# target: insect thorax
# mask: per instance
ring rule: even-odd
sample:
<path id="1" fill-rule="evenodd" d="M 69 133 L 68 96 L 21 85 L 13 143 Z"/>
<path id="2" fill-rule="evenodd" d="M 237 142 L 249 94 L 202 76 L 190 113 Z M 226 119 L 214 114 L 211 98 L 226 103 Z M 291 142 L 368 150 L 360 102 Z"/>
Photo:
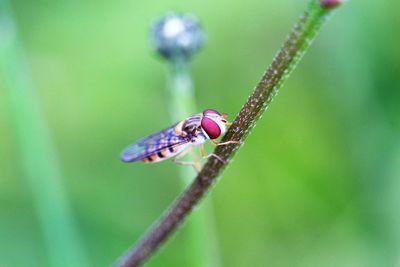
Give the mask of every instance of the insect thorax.
<path id="1" fill-rule="evenodd" d="M 206 139 L 208 139 L 209 138 L 205 135 L 201 126 L 201 122 L 202 116 L 201 114 L 197 114 L 190 117 L 178 123 L 175 127 L 175 133 L 180 136 L 186 138 L 189 143 L 194 144 L 199 144 L 204 143 Z"/>
<path id="2" fill-rule="evenodd" d="M 194 115 L 176 124 L 174 130 L 176 134 L 176 135 L 184 137 L 189 136 L 197 136 L 201 131 L 201 116 L 199 115 Z"/>

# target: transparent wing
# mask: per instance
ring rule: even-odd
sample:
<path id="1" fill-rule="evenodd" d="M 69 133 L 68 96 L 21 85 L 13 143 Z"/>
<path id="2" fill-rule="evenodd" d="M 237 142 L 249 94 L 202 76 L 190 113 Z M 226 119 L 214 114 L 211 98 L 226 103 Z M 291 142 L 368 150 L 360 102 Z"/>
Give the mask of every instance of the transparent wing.
<path id="1" fill-rule="evenodd" d="M 140 140 L 124 149 L 120 155 L 120 159 L 125 162 L 132 162 L 136 161 L 141 160 L 147 157 L 155 154 L 165 149 L 174 148 L 174 147 L 188 143 L 189 141 L 188 139 L 181 136 L 176 135 L 174 129 L 175 125 L 172 126 L 161 131 L 153 134 L 147 137 Z"/>

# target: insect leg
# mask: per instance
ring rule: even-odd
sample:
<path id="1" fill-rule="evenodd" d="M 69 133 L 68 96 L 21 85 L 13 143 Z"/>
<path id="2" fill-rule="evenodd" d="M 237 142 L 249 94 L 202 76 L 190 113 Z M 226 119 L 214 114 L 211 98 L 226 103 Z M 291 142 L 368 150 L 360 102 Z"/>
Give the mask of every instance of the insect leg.
<path id="1" fill-rule="evenodd" d="M 210 140 L 214 145 L 218 146 L 232 144 L 241 144 L 241 142 L 239 141 L 233 141 L 233 140 L 220 143 L 212 139 Z"/>
<path id="2" fill-rule="evenodd" d="M 201 157 L 204 158 L 205 156 L 204 144 L 200 144 L 200 147 L 199 148 Z"/>
<path id="3" fill-rule="evenodd" d="M 214 157 L 219 160 L 223 163 L 225 163 L 225 162 L 222 158 L 217 155 L 213 153 L 211 153 L 207 155 L 205 155 L 204 145 L 202 143 L 200 146 L 200 154 L 203 159 L 206 159 L 210 157 Z"/>
<path id="4" fill-rule="evenodd" d="M 227 113 L 223 113 L 221 116 L 224 118 L 225 118 L 229 115 Z M 226 121 L 226 123 L 224 123 L 228 126 L 230 126 L 234 123 Z"/>
<path id="5" fill-rule="evenodd" d="M 197 172 L 199 172 L 201 168 L 201 163 L 196 154 L 195 152 L 194 154 L 192 149 L 192 153 L 191 153 L 193 158 L 194 166 Z"/>
<path id="6" fill-rule="evenodd" d="M 231 144 L 241 144 L 241 142 L 239 141 L 230 140 L 232 141 L 221 142 L 223 143 L 218 143 L 215 145 L 219 146 Z"/>
<path id="7" fill-rule="evenodd" d="M 193 147 L 191 146 L 189 146 L 189 147 L 176 156 L 173 160 L 173 162 L 180 165 L 193 166 L 197 172 L 199 172 L 201 167 L 199 163 L 200 162 L 191 161 L 193 162 L 187 161 L 180 161 L 180 159 L 190 152 L 191 152 Z"/>
<path id="8" fill-rule="evenodd" d="M 190 152 L 192 150 L 192 146 L 188 146 L 188 147 L 176 156 L 173 161 L 177 163 L 177 162 L 181 162 L 178 160 L 180 159 Z"/>

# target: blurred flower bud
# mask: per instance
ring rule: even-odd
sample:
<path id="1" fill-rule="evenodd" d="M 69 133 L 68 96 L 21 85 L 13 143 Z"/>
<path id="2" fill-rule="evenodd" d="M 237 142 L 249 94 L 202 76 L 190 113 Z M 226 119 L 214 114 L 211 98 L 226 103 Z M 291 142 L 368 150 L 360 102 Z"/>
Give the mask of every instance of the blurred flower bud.
<path id="1" fill-rule="evenodd" d="M 201 28 L 196 18 L 190 14 L 185 14 L 169 13 L 155 22 L 152 27 L 151 34 L 151 42 L 153 46 L 160 55 L 169 60 L 180 57 L 180 58 L 189 59 L 203 46 L 204 40 L 204 36 Z"/>

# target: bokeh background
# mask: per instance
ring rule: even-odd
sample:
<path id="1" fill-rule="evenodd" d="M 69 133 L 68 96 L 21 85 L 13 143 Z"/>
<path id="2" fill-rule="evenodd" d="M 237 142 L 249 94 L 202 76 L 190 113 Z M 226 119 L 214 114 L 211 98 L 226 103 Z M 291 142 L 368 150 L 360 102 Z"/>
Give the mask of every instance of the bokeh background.
<path id="1" fill-rule="evenodd" d="M 119 161 L 120 150 L 133 141 L 170 124 L 166 86 L 166 64 L 149 48 L 148 31 L 153 20 L 169 10 L 191 12 L 199 18 L 207 36 L 207 45 L 193 60 L 192 69 L 196 90 L 196 101 L 199 108 L 214 108 L 235 116 L 296 20 L 307 4 L 307 0 L 265 1 L 255 0 L 241 1 L 126 1 L 12 1 L 8 3 L 1 2 L 0 43 L 2 65 L 0 82 L 0 267 L 33 266 L 109 266 L 142 234 L 182 190 L 178 176 L 180 167 L 166 161 L 157 165 L 123 164 Z M 149 262 L 147 266 L 197 266 L 201 267 L 286 266 L 400 266 L 400 102 L 399 3 L 395 1 L 366 1 L 352 0 L 340 9 L 322 30 L 315 43 L 283 88 L 211 193 L 195 212 L 202 209 L 205 204 L 213 206 L 212 230 L 197 234 L 214 248 L 212 252 L 189 245 L 185 225 Z M 205 257 L 212 257 L 213 264 L 204 264 Z M 15 37 L 17 41 L 4 44 Z"/>

